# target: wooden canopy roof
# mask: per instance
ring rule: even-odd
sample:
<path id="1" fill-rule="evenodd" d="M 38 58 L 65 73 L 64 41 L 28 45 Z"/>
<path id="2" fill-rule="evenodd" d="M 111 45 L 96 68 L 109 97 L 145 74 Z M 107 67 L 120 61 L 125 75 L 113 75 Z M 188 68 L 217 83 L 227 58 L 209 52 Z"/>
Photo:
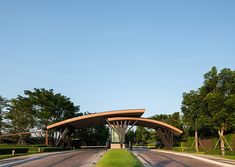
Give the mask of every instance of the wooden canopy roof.
<path id="1" fill-rule="evenodd" d="M 145 109 L 129 109 L 125 110 L 115 110 L 106 112 L 102 112 L 93 114 L 86 115 L 72 118 L 52 124 L 52 125 L 47 126 L 47 129 L 57 128 L 60 127 L 71 126 L 77 128 L 84 128 L 107 123 L 107 121 L 110 123 L 118 121 L 120 122 L 123 121 L 128 121 L 129 125 L 133 125 L 142 126 L 155 129 L 160 128 L 164 128 L 169 130 L 176 134 L 181 134 L 182 132 L 181 130 L 173 126 L 169 125 L 169 124 L 154 120 L 145 118 L 140 118 L 145 111 Z"/>
<path id="2" fill-rule="evenodd" d="M 116 117 L 124 117 L 122 116 L 131 117 L 141 117 L 142 115 L 145 111 L 145 109 L 128 109 L 124 110 L 117 110 L 102 112 L 97 113 L 93 114 L 85 115 L 77 117 L 72 118 L 55 123 L 46 127 L 49 129 L 66 126 L 71 126 L 77 128 L 82 128 L 89 127 L 101 124 L 106 124 L 106 122 L 107 118 Z"/>
<path id="3" fill-rule="evenodd" d="M 128 121 L 129 125 L 133 125 L 133 124 L 137 126 L 141 126 L 155 129 L 161 128 L 165 128 L 170 130 L 171 131 L 176 134 L 180 134 L 184 132 L 183 131 L 173 126 L 163 122 L 154 120 L 153 119 L 143 118 L 124 117 L 114 117 L 112 118 L 108 118 L 108 122 L 113 123 L 111 122 L 124 121 Z"/>

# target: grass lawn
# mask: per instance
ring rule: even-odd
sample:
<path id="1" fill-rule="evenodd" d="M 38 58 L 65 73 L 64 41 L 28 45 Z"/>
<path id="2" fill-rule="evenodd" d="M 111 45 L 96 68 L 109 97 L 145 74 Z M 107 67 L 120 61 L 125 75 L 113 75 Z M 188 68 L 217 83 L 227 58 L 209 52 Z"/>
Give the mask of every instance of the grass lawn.
<path id="1" fill-rule="evenodd" d="M 112 149 L 108 150 L 97 164 L 96 167 L 143 167 L 142 163 L 130 152 L 124 149 Z"/>

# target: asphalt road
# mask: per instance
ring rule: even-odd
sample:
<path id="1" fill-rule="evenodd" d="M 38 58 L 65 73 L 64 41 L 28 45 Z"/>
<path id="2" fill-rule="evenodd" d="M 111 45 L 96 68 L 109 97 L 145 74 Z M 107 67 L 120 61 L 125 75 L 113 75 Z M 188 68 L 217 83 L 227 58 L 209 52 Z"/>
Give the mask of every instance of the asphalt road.
<path id="1" fill-rule="evenodd" d="M 138 154 L 152 166 L 155 167 L 221 167 L 221 166 L 208 162 L 196 159 L 190 157 L 186 157 L 181 155 L 172 154 L 168 153 L 158 152 L 147 150 L 141 150 L 143 151 L 138 151 Z"/>
<path id="2" fill-rule="evenodd" d="M 103 150 L 97 149 L 99 150 L 91 150 L 73 151 L 64 153 L 54 154 L 48 154 L 34 155 L 33 157 L 23 158 L 18 158 L 13 160 L 3 161 L 0 162 L 0 167 L 13 167 L 11 166 L 18 167 L 90 167 L 95 166 L 95 162 L 101 157 L 98 157 L 102 154 Z"/>

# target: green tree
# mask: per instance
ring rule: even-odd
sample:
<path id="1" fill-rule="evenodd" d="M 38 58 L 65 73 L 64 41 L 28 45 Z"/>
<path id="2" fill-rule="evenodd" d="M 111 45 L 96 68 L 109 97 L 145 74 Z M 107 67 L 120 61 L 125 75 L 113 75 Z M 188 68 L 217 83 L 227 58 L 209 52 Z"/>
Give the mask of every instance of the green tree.
<path id="1" fill-rule="evenodd" d="M 199 93 L 199 91 L 193 91 L 193 90 L 188 93 L 183 93 L 183 99 L 181 108 L 183 115 L 183 121 L 187 129 L 192 129 L 195 133 L 195 142 L 194 140 L 195 145 L 195 149 L 197 152 L 199 151 L 198 146 L 198 141 L 199 143 L 198 136 L 198 130 L 206 125 L 207 120 L 205 115 L 202 110 L 202 99 Z"/>
<path id="2" fill-rule="evenodd" d="M 104 145 L 106 144 L 107 140 L 109 137 L 109 129 L 106 125 L 102 124 L 101 125 L 97 125 L 90 127 L 74 129 L 74 132 L 73 137 L 79 140 L 79 145 L 90 145 L 94 146 L 95 145 L 99 146 Z M 93 114 L 95 113 L 85 112 L 83 113 L 80 114 L 82 115 L 86 115 Z"/>
<path id="3" fill-rule="evenodd" d="M 44 89 L 35 89 L 32 91 L 28 90 L 24 91 L 25 96 L 19 96 L 16 98 L 11 100 L 11 106 L 6 116 L 6 118 L 10 120 L 12 125 L 11 127 L 11 131 L 18 132 L 26 131 L 32 128 L 36 127 L 39 129 L 45 129 L 49 125 L 56 122 L 73 117 L 78 116 L 79 114 L 79 106 L 75 106 L 67 97 L 60 94 L 55 94 L 52 89 L 48 90 Z"/>
<path id="4" fill-rule="evenodd" d="M 165 114 L 155 115 L 149 118 L 152 119 L 166 123 L 171 125 L 180 129 L 182 129 L 182 122 L 181 117 L 179 112 L 176 112 L 172 114 Z M 151 131 L 151 136 L 152 140 L 153 140 L 157 141 L 158 145 L 158 146 L 162 147 L 163 145 L 162 140 L 161 142 L 160 138 L 156 138 L 156 133 L 152 132 Z M 174 136 L 173 141 L 174 139 L 174 145 L 178 145 L 181 138 L 181 136 Z"/>
<path id="5" fill-rule="evenodd" d="M 21 96 L 18 96 L 17 98 L 10 100 L 10 107 L 8 108 L 9 112 L 6 113 L 6 119 L 9 119 L 10 121 L 8 125 L 10 133 L 14 133 L 28 131 L 36 125 L 35 123 L 36 121 L 35 114 L 32 109 L 32 106 L 27 99 Z"/>
<path id="6" fill-rule="evenodd" d="M 38 125 L 42 128 L 44 128 L 49 125 L 56 122 L 61 121 L 65 119 L 71 118 L 79 115 L 79 106 L 75 106 L 70 100 L 68 97 L 64 96 L 59 93 L 55 94 L 52 89 L 48 90 L 44 89 L 34 89 L 34 91 L 27 90 L 24 92 L 29 103 L 32 104 L 32 109 L 34 112 L 37 119 Z"/>
<path id="7" fill-rule="evenodd" d="M 139 145 L 143 145 L 147 144 L 148 141 L 150 137 L 150 133 L 145 127 L 139 126 L 136 128 L 135 134 L 136 138 L 136 143 Z"/>
<path id="8" fill-rule="evenodd" d="M 215 129 L 216 129 L 219 135 L 221 152 L 222 152 L 222 155 L 225 155 L 224 142 L 224 132 L 234 127 L 235 125 L 235 71 L 226 68 L 222 70 L 218 74 L 216 67 L 213 67 L 209 72 L 204 75 L 204 83 L 201 89 L 201 94 L 205 95 L 204 96 L 203 103 L 203 107 L 205 111 L 209 115 L 210 119 L 210 125 Z"/>
<path id="9" fill-rule="evenodd" d="M 129 130 L 126 134 L 125 138 L 125 142 L 128 143 L 130 142 L 133 143 L 135 142 L 135 132 L 133 130 Z"/>
<path id="10" fill-rule="evenodd" d="M 182 123 L 181 119 L 180 114 L 179 112 L 176 112 L 172 114 L 165 114 L 155 115 L 149 118 L 152 119 L 159 121 L 164 122 L 173 126 L 181 129 L 182 127 Z"/>
<path id="11" fill-rule="evenodd" d="M 4 110 L 7 106 L 7 101 L 8 103 L 7 99 L 3 98 L 0 94 L 0 133 L 1 135 L 3 128 L 4 130 L 4 124 L 5 126 L 4 120 L 3 122 L 5 111 Z"/>

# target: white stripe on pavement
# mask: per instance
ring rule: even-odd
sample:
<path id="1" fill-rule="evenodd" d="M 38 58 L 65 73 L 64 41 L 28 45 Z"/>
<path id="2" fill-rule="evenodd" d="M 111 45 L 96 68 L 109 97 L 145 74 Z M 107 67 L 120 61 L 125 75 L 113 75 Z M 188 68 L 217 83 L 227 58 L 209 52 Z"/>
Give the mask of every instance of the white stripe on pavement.
<path id="1" fill-rule="evenodd" d="M 168 151 L 158 150 L 150 150 L 152 151 L 166 153 L 178 155 L 192 158 L 200 160 L 206 162 L 218 165 L 225 167 L 233 167 L 235 166 L 230 164 L 214 161 L 216 160 L 212 160 L 201 157 L 196 156 L 188 154 L 185 154 Z"/>

